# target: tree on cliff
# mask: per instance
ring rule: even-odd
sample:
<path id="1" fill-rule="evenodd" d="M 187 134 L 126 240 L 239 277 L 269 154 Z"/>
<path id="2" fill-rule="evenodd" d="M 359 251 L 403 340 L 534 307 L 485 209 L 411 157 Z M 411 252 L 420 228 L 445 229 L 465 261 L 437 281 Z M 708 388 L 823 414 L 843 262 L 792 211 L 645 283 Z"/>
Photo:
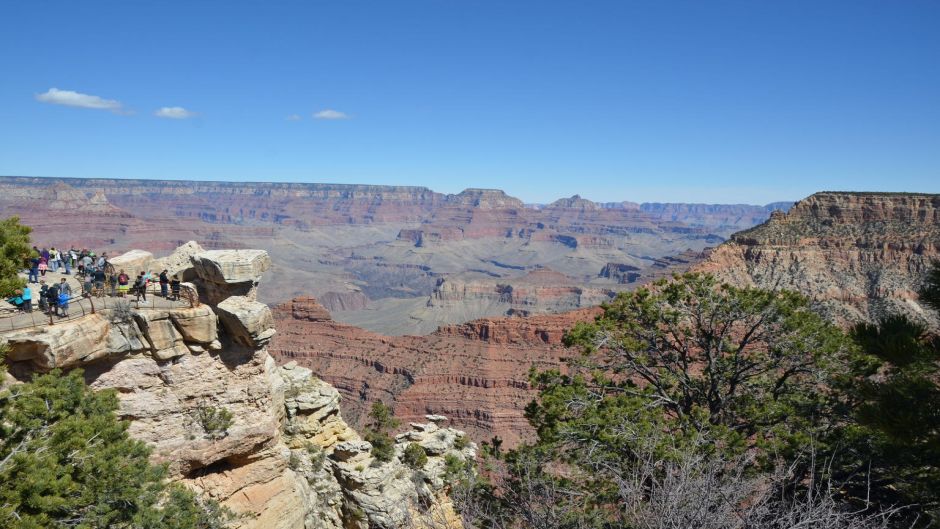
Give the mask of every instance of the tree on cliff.
<path id="1" fill-rule="evenodd" d="M 11 217 L 0 221 L 0 297 L 6 298 L 14 293 L 16 289 L 23 287 L 25 283 L 17 274 L 24 267 L 25 261 L 29 254 L 30 249 L 29 242 L 29 234 L 32 228 L 19 224 L 19 217 Z"/>
<path id="2" fill-rule="evenodd" d="M 811 311 L 805 298 L 793 292 L 777 292 L 719 284 L 711 275 L 687 274 L 618 296 L 593 323 L 580 323 L 566 335 L 566 345 L 582 347 L 585 355 L 573 362 L 570 376 L 547 372 L 535 378 L 542 389 L 539 401 L 531 406 L 528 412 L 542 439 L 563 441 L 573 435 L 588 435 L 597 439 L 598 428 L 609 428 L 626 418 L 647 428 L 665 428 L 680 436 L 696 437 L 706 430 L 728 450 L 759 449 L 768 454 L 791 455 L 830 426 L 825 420 L 829 398 L 821 389 L 833 362 L 843 357 L 849 344 L 844 334 Z M 600 414 L 597 424 L 582 422 L 586 411 Z M 572 427 L 587 429 L 578 433 Z"/>
<path id="3" fill-rule="evenodd" d="M 837 386 L 848 413 L 845 427 L 839 432 L 847 449 L 836 454 L 842 456 L 836 469 L 857 495 L 869 494 L 884 504 L 916 504 L 921 517 L 929 522 L 940 523 L 940 337 L 904 316 L 896 315 L 885 318 L 877 324 L 859 324 L 851 332 L 860 349 L 845 377 L 839 379 Z M 940 262 L 929 271 L 920 301 L 940 311 Z"/>
<path id="4" fill-rule="evenodd" d="M 618 296 L 594 322 L 578 325 L 567 334 L 566 344 L 582 348 L 584 355 L 571 361 L 567 374 L 556 371 L 532 374 L 540 397 L 526 408 L 527 417 L 538 433 L 537 441 L 506 454 L 492 487 L 476 487 L 461 497 L 461 513 L 470 513 L 470 524 L 481 527 L 608 528 L 613 527 L 792 528 L 796 527 L 857 528 L 887 527 L 898 513 L 892 509 L 870 512 L 869 505 L 849 506 L 841 501 L 817 456 L 828 453 L 831 433 L 839 427 L 834 398 L 826 383 L 841 369 L 852 344 L 845 335 L 810 310 L 807 300 L 797 294 L 723 285 L 708 275 L 687 274 Z"/>
<path id="5" fill-rule="evenodd" d="M 165 468 L 149 464 L 150 449 L 143 443 L 132 439 L 127 434 L 128 423 L 116 419 L 117 397 L 113 391 L 92 392 L 85 384 L 80 370 L 66 374 L 54 373 L 37 376 L 32 382 L 15 385 L 0 391 L 0 527 L 21 528 L 67 527 L 71 528 L 208 529 L 224 527 L 228 516 L 217 503 L 203 500 L 181 486 L 167 484 Z"/>

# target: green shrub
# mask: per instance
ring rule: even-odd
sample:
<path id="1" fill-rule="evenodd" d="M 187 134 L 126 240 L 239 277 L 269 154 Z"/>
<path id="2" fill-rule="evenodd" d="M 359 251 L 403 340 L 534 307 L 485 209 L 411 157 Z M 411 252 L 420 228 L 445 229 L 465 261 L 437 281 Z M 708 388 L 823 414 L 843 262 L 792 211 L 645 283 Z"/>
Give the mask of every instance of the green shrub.
<path id="1" fill-rule="evenodd" d="M 35 377 L 31 382 L 0 391 L 0 527 L 31 528 L 42 527 L 216 529 L 225 527 L 230 514 L 214 501 L 203 499 L 181 486 L 166 484 L 166 468 L 149 464 L 150 449 L 145 443 L 130 438 L 127 432 L 128 423 L 117 419 L 114 413 L 119 404 L 113 390 L 93 392 L 86 386 L 80 369 L 63 375 L 59 371 Z"/>
<path id="2" fill-rule="evenodd" d="M 348 518 L 354 522 L 361 522 L 365 521 L 367 517 L 365 513 L 362 509 L 357 506 L 353 505 L 349 505 L 347 508 Z"/>
<path id="3" fill-rule="evenodd" d="M 289 457 L 288 465 L 290 469 L 296 472 L 300 470 L 302 465 L 302 461 L 299 455 L 292 451 Z"/>
<path id="4" fill-rule="evenodd" d="M 405 449 L 403 453 L 402 460 L 406 465 L 415 470 L 423 469 L 428 461 L 427 451 L 421 445 L 414 443 L 410 443 Z"/>
<path id="5" fill-rule="evenodd" d="M 394 442 L 388 434 L 372 430 L 367 432 L 365 438 L 372 446 L 372 455 L 376 461 L 373 464 L 377 466 L 382 463 L 386 463 L 392 460 L 394 456 Z"/>
<path id="6" fill-rule="evenodd" d="M 394 412 L 392 408 L 380 401 L 375 401 L 372 406 L 369 415 L 371 421 L 368 426 L 375 431 L 384 432 L 397 428 L 400 424 L 398 420 L 394 418 Z"/>
<path id="7" fill-rule="evenodd" d="M 326 461 L 326 454 L 319 446 L 313 443 L 308 443 L 306 447 L 311 463 L 311 467 L 314 472 L 319 472 L 323 467 Z"/>
<path id="8" fill-rule="evenodd" d="M 12 295 L 16 290 L 24 287 L 26 282 L 18 276 L 18 272 L 27 265 L 27 259 L 31 251 L 29 244 L 29 234 L 32 228 L 19 224 L 19 217 L 11 217 L 0 221 L 0 297 L 5 298 Z"/>
<path id="9" fill-rule="evenodd" d="M 465 461 L 454 454 L 449 453 L 445 455 L 444 462 L 444 467 L 443 478 L 445 482 L 452 482 L 457 480 L 464 473 L 466 466 Z"/>
<path id="10" fill-rule="evenodd" d="M 225 408 L 202 405 L 196 409 L 196 418 L 199 423 L 207 435 L 213 439 L 220 439 L 228 435 L 228 430 L 233 423 L 233 418 L 232 413 Z"/>
<path id="11" fill-rule="evenodd" d="M 466 448 L 470 445 L 470 439 L 465 435 L 459 435 L 454 439 L 453 447 L 458 450 L 462 450 Z"/>

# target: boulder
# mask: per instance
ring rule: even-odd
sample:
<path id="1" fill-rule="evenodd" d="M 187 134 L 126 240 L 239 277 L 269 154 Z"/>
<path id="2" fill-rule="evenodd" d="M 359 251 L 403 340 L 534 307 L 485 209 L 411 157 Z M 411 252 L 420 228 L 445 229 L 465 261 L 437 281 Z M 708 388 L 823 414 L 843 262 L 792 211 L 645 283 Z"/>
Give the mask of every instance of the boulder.
<path id="1" fill-rule="evenodd" d="M 271 264 L 270 258 L 265 250 L 213 250 L 200 253 L 192 258 L 197 274 L 200 279 L 216 283 L 235 284 L 246 282 L 257 282 L 263 273 L 268 270 Z"/>
<path id="2" fill-rule="evenodd" d="M 210 344 L 216 340 L 218 335 L 217 326 L 217 317 L 209 305 L 200 305 L 196 307 L 169 310 L 168 315 L 180 333 L 187 342 L 194 342 L 202 344 Z"/>
<path id="3" fill-rule="evenodd" d="M 232 296 L 219 303 L 216 309 L 223 327 L 235 342 L 249 347 L 258 348 L 263 347 L 275 334 L 273 315 L 268 306 L 244 296 Z"/>
<path id="4" fill-rule="evenodd" d="M 166 269 L 169 277 L 178 276 L 181 281 L 190 281 L 196 278 L 192 257 L 206 251 L 195 241 L 190 241 L 178 247 L 169 255 L 161 258 L 155 259 L 151 268 L 159 274 L 162 270 Z"/>
<path id="5" fill-rule="evenodd" d="M 206 302 L 214 305 L 231 296 L 243 296 L 252 300 L 256 299 L 256 287 L 263 273 L 271 267 L 271 261 L 266 251 L 262 250 L 213 250 L 200 253 L 191 257 L 201 297 Z"/>
<path id="6" fill-rule="evenodd" d="M 123 254 L 109 259 L 110 263 L 114 266 L 116 273 L 123 269 L 129 276 L 134 277 L 141 271 L 149 271 L 153 262 L 153 253 L 142 250 L 131 250 Z"/>

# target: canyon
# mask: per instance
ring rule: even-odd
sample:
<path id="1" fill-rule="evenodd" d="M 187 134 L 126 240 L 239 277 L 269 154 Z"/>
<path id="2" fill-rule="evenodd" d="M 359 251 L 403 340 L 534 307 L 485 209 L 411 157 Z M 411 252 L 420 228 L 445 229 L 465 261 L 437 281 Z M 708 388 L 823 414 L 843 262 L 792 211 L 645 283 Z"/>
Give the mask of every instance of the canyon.
<path id="1" fill-rule="evenodd" d="M 567 355 L 574 354 L 562 345 L 563 333 L 576 322 L 589 320 L 600 312 L 596 307 L 556 314 L 478 319 L 472 322 L 444 326 L 426 336 L 386 336 L 332 320 L 328 311 L 313 298 L 298 298 L 273 308 L 278 333 L 270 347 L 271 354 L 281 363 L 294 362 L 310 369 L 337 389 L 343 397 L 343 415 L 354 424 L 363 425 L 371 402 L 378 400 L 392 404 L 396 415 L 406 421 L 417 420 L 428 414 L 447 415 L 456 427 L 466 431 L 475 441 L 488 441 L 497 435 L 508 448 L 531 438 L 532 433 L 523 414 L 525 406 L 536 396 L 527 379 L 530 369 L 558 369 Z"/>
<path id="2" fill-rule="evenodd" d="M 520 288 L 488 289 L 478 284 L 465 283 L 439 289 L 432 303 L 451 303 L 453 298 L 475 296 L 521 302 L 514 316 L 481 318 L 461 324 L 443 325 L 427 336 L 386 336 L 332 320 L 329 311 L 308 296 L 274 307 L 274 316 L 281 331 L 270 348 L 279 361 L 294 361 L 308 367 L 338 388 L 345 398 L 344 408 L 353 423 L 361 420 L 368 402 L 377 398 L 394 403 L 396 414 L 416 418 L 426 413 L 444 413 L 479 442 L 498 436 L 510 447 L 533 436 L 524 415 L 524 408 L 535 396 L 528 377 L 530 369 L 561 369 L 565 358 L 579 353 L 562 347 L 562 337 L 576 322 L 592 320 L 601 310 L 595 307 L 548 314 L 524 314 L 526 291 Z M 891 313 L 903 313 L 937 329 L 937 323 L 918 302 L 916 292 L 930 263 L 940 257 L 940 195 L 867 193 L 818 193 L 796 203 L 788 212 L 775 212 L 764 224 L 737 233 L 716 248 L 660 260 L 658 276 L 624 263 L 608 263 L 600 272 L 611 279 L 638 285 L 669 274 L 689 270 L 714 274 L 724 281 L 743 287 L 789 289 L 802 293 L 830 320 L 844 327 L 861 322 L 872 322 Z M 571 291 L 556 288 L 544 296 L 562 300 Z"/>
<path id="3" fill-rule="evenodd" d="M 240 249 L 254 242 L 270 251 L 272 262 L 258 299 L 271 307 L 271 318 L 278 331 L 265 347 L 277 362 L 308 369 L 340 392 L 344 417 L 355 427 L 362 427 L 371 401 L 390 402 L 399 418 L 418 423 L 425 415 L 443 415 L 478 442 L 498 436 L 510 447 L 532 437 L 523 410 L 536 394 L 529 384 L 530 369 L 559 369 L 573 352 L 561 345 L 564 332 L 578 322 L 593 319 L 603 301 L 654 280 L 688 270 L 711 273 L 734 285 L 790 289 L 803 293 L 828 318 L 844 327 L 901 312 L 932 326 L 939 325 L 917 302 L 916 292 L 931 261 L 940 258 L 939 195 L 876 193 L 820 192 L 797 202 L 754 206 L 671 204 L 595 203 L 576 196 L 545 205 L 527 205 L 496 190 L 469 190 L 456 195 L 442 195 L 423 188 L 305 184 L 194 183 L 102 180 L 0 179 L 2 214 L 17 214 L 36 227 L 37 241 L 99 240 L 104 248 L 119 249 L 138 239 L 159 237 L 150 248 L 165 253 L 188 235 L 210 250 L 228 244 Z M 50 209 L 50 201 L 79 211 L 67 229 L 70 218 Z"/>
<path id="4" fill-rule="evenodd" d="M 390 335 L 430 334 L 438 327 L 485 317 L 561 312 L 590 306 L 659 275 L 675 259 L 692 262 L 706 248 L 721 243 L 734 232 L 758 224 L 789 204 L 739 205 L 597 203 L 575 196 L 540 205 L 527 204 L 498 190 L 468 189 L 456 194 L 442 194 L 423 187 L 290 183 L 187 182 L 182 181 L 0 177 L 0 216 L 16 215 L 33 228 L 33 240 L 41 246 L 77 246 L 116 254 L 140 247 L 162 256 L 190 239 L 208 249 L 262 248 L 273 258 L 260 299 L 272 305 L 300 296 L 314 296 L 330 310 L 336 320 Z"/>

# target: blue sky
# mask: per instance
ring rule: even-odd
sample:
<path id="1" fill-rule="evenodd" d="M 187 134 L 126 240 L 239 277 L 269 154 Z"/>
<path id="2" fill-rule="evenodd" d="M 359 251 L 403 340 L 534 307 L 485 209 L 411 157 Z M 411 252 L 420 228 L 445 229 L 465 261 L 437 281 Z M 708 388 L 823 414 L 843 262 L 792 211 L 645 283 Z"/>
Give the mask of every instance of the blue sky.
<path id="1" fill-rule="evenodd" d="M 800 198 L 817 190 L 940 191 L 940 1 L 924 1 L 570 1 L 397 1 L 275 2 L 8 2 L 0 11 L 0 174 L 94 177 L 327 182 L 418 185 L 453 193 L 467 187 L 498 187 L 531 203 L 577 194 L 596 200 L 728 202 L 762 203 Z"/>

